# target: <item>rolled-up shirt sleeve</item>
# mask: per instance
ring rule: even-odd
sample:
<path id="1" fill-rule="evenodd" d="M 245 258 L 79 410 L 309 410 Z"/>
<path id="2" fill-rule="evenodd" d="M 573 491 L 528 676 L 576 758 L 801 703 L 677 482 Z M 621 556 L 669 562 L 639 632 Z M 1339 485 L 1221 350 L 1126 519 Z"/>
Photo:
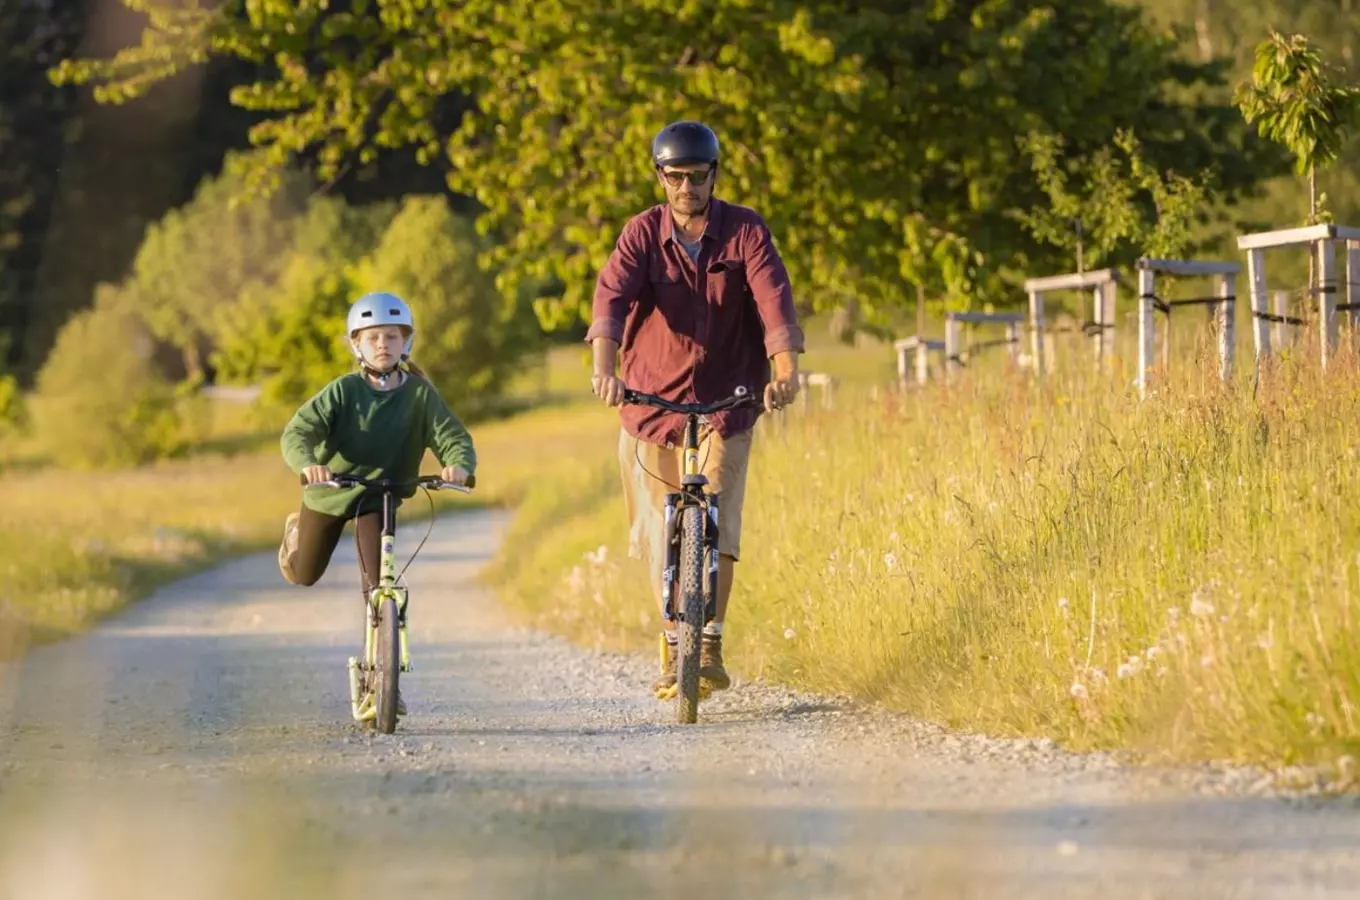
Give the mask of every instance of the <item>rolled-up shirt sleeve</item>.
<path id="1" fill-rule="evenodd" d="M 598 277 L 593 299 L 591 322 L 585 339 L 588 344 L 598 338 L 607 338 L 621 344 L 624 333 L 624 324 L 629 310 L 646 283 L 647 273 L 646 230 L 641 217 L 632 220 L 624 227 L 608 260 Z"/>
<path id="2" fill-rule="evenodd" d="M 770 358 L 779 353 L 791 351 L 801 353 L 805 350 L 804 333 L 797 321 L 791 286 L 786 268 L 775 246 L 767 225 L 761 218 L 747 226 L 744 243 L 746 274 L 764 330 L 765 355 Z"/>

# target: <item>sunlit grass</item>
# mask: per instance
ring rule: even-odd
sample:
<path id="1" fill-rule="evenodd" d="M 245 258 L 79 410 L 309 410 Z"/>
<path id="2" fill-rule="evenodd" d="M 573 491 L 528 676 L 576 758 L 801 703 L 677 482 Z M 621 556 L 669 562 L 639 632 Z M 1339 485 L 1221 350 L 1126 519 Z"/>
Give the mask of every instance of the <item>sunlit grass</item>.
<path id="1" fill-rule="evenodd" d="M 835 408 L 791 416 L 783 429 L 762 422 L 749 489 L 744 548 L 727 640 L 733 669 L 816 690 L 851 693 L 958 726 L 1002 733 L 1053 736 L 1076 748 L 1125 747 L 1160 756 L 1348 764 L 1360 746 L 1360 640 L 1353 597 L 1360 588 L 1360 378 L 1350 349 L 1323 377 L 1306 344 L 1255 387 L 1246 356 L 1232 385 L 1222 386 L 1191 329 L 1177 337 L 1174 369 L 1145 404 L 1137 402 L 1128 363 L 1116 361 L 1113 374 L 1096 374 L 1081 342 L 1067 349 L 1059 373 L 1042 385 L 994 364 L 927 391 L 844 393 Z M 511 542 L 520 558 L 495 573 L 507 599 L 537 620 L 592 643 L 650 649 L 659 622 L 636 564 L 622 558 L 627 533 L 611 456 L 587 472 L 547 471 L 521 510 Z"/>
<path id="2" fill-rule="evenodd" d="M 71 634 L 159 584 L 232 554 L 272 547 L 281 537 L 283 518 L 300 503 L 300 488 L 280 457 L 277 434 L 250 439 L 270 448 L 235 454 L 207 454 L 130 471 L 70 473 L 54 468 L 18 468 L 0 476 L 0 576 L 0 655 L 14 652 L 21 644 Z M 436 494 L 436 509 L 469 503 L 510 504 L 519 501 L 542 469 L 596 450 L 600 435 L 610 438 L 614 423 L 608 410 L 592 405 L 568 404 L 540 409 L 474 429 L 480 459 L 478 491 L 473 495 Z M 419 517 L 428 513 L 426 500 L 419 495 L 404 506 L 403 516 Z M 425 471 L 436 471 L 435 462 L 427 457 Z"/>

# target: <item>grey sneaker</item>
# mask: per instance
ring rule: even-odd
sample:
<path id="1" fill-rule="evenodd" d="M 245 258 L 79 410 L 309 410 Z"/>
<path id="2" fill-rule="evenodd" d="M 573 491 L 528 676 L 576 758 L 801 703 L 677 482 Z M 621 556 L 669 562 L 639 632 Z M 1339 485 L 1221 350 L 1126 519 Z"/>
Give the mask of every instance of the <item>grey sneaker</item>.
<path id="1" fill-rule="evenodd" d="M 298 522 L 301 514 L 295 512 L 289 514 L 286 519 L 284 533 L 278 554 L 278 561 L 280 570 L 285 580 L 292 584 L 298 583 L 291 566 L 292 560 L 296 554 L 298 547 Z"/>

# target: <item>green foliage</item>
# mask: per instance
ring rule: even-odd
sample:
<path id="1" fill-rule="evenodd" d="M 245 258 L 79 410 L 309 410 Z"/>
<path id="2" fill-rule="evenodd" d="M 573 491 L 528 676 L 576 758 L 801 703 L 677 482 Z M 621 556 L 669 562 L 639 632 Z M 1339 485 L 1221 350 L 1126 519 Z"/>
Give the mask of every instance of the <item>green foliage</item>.
<path id="1" fill-rule="evenodd" d="M 1035 178 L 1049 199 L 1049 207 L 1015 214 L 1038 241 L 1067 250 L 1075 250 L 1077 234 L 1073 223 L 1082 223 L 1084 262 L 1093 266 L 1125 264 L 1142 255 L 1164 258 L 1185 258 L 1193 246 L 1194 225 L 1207 200 L 1211 175 L 1205 171 L 1197 180 L 1173 172 L 1159 173 L 1147 160 L 1133 131 L 1121 129 L 1116 134 L 1113 146 L 1104 147 L 1084 161 L 1064 159 L 1062 137 L 1033 131 L 1019 143 L 1030 159 Z M 1074 174 L 1081 175 L 1081 183 L 1074 187 L 1069 181 Z"/>
<path id="2" fill-rule="evenodd" d="M 536 343 L 537 329 L 526 328 L 526 318 L 532 322 L 523 294 L 509 301 L 498 292 L 493 275 L 483 270 L 477 261 L 490 247 L 469 219 L 454 214 L 443 196 L 413 196 L 406 199 L 373 254 L 358 267 L 354 278 L 362 291 L 391 290 L 404 297 L 412 307 L 418 329 L 413 357 L 439 388 L 446 401 L 456 409 L 470 413 L 480 410 L 500 395 L 524 352 Z"/>
<path id="3" fill-rule="evenodd" d="M 1338 74 L 1307 37 L 1297 34 L 1284 35 L 1272 29 L 1270 37 L 1258 45 L 1251 82 L 1239 85 L 1236 100 L 1247 122 L 1256 125 L 1261 135 L 1284 146 L 1296 157 L 1296 173 L 1308 175 L 1310 180 L 1310 221 L 1316 221 L 1318 213 L 1315 178 L 1317 172 L 1335 162 L 1341 152 L 1350 129 L 1360 122 L 1360 86 L 1336 83 Z"/>
<path id="4" fill-rule="evenodd" d="M 74 315 L 60 331 L 55 345 L 40 373 L 32 403 L 33 429 L 54 464 L 72 467 L 103 467 L 136 464 L 183 453 L 196 437 L 190 400 L 161 374 L 154 359 L 155 340 L 127 297 L 106 285 L 100 287 L 94 307 Z"/>
<path id="5" fill-rule="evenodd" d="M 232 91 L 233 103 L 271 115 L 251 130 L 261 154 L 247 159 L 251 185 L 268 188 L 299 153 L 315 159 L 323 179 L 374 159 L 380 148 L 411 147 L 426 162 L 443 155 L 453 164 L 451 187 L 475 197 L 485 209 L 479 228 L 501 240 L 485 252 L 506 297 L 521 297 L 527 280 L 562 282 L 562 297 L 536 305 L 545 324 L 568 327 L 586 313 L 595 273 L 610 253 L 624 219 L 662 198 L 648 166 L 650 139 L 664 122 L 681 117 L 703 118 L 716 128 L 725 148 L 719 193 L 757 208 L 771 224 L 799 294 L 817 308 L 835 308 L 854 296 L 867 316 L 915 300 L 914 284 L 984 300 L 999 298 L 1007 270 L 1056 256 L 1030 238 L 1011 213 L 1042 201 L 1014 150 L 1013 135 L 1038 127 L 1066 135 L 1078 157 L 1103 146 L 1121 123 L 1136 122 L 1158 166 L 1175 156 L 1191 168 L 1242 153 L 1230 108 L 1186 98 L 1213 73 L 1177 60 L 1175 42 L 1152 33 L 1136 9 L 1104 0 L 1071 0 L 1058 10 L 1007 0 L 949 0 L 905 10 L 897 3 L 765 5 L 738 0 L 603 5 L 585 0 L 382 0 L 337 11 L 321 0 L 230 0 L 214 9 L 159 9 L 135 0 L 152 15 L 142 42 L 109 60 L 68 61 L 55 74 L 60 82 L 96 82 L 102 100 L 122 102 L 144 94 L 156 80 L 214 53 L 249 60 L 267 74 Z M 435 109 L 444 98 L 474 96 L 477 107 L 452 131 L 439 131 Z M 1256 174 L 1228 166 L 1228 188 L 1251 183 Z"/>
<path id="6" fill-rule="evenodd" d="M 23 428 L 27 421 L 27 411 L 23 396 L 17 381 L 12 375 L 0 374 L 0 437 L 13 433 Z"/>
<path id="7" fill-rule="evenodd" d="M 251 308 L 253 313 L 238 320 L 237 327 L 224 335 L 212 359 L 221 383 L 260 383 L 260 402 L 265 412 L 294 407 L 352 366 L 352 357 L 344 341 L 345 316 L 356 289 L 344 271 L 318 255 L 296 255 L 289 260 L 278 285 L 256 285 L 242 297 L 242 305 Z"/>
<path id="8" fill-rule="evenodd" d="M 265 412 L 297 405 L 333 378 L 355 367 L 345 336 L 345 315 L 354 298 L 367 291 L 390 290 L 400 294 L 412 305 L 418 329 L 414 358 L 440 388 L 444 398 L 462 412 L 476 413 L 497 398 L 537 334 L 525 300 L 511 305 L 496 290 L 493 277 L 478 266 L 477 259 L 487 246 L 470 221 L 453 213 L 443 197 L 408 196 L 394 216 L 389 206 L 360 212 L 329 201 L 316 203 L 299 223 L 294 248 L 277 283 L 252 285 L 239 299 L 234 327 L 220 335 L 220 347 L 211 358 L 222 383 L 260 383 Z"/>
<path id="9" fill-rule="evenodd" d="M 181 350 L 187 375 L 192 379 L 202 374 L 202 356 L 224 333 L 234 328 L 241 313 L 237 302 L 248 286 L 275 284 L 285 262 L 305 199 L 303 181 L 295 175 L 288 178 L 285 190 L 237 204 L 232 202 L 240 187 L 229 173 L 203 181 L 191 202 L 170 212 L 150 226 L 134 261 L 127 292 L 136 297 L 137 309 L 157 338 Z"/>

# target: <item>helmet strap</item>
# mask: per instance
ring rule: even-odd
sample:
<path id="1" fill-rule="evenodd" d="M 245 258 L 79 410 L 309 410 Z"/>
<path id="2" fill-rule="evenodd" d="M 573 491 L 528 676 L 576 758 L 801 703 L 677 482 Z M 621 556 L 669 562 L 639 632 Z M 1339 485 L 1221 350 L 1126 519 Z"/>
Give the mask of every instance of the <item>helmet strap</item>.
<path id="1" fill-rule="evenodd" d="M 375 378 L 382 384 L 385 385 L 390 377 L 398 371 L 400 367 L 400 362 L 385 370 L 378 369 L 368 364 L 368 362 L 360 357 L 360 368 L 362 373 L 367 376 Z"/>

